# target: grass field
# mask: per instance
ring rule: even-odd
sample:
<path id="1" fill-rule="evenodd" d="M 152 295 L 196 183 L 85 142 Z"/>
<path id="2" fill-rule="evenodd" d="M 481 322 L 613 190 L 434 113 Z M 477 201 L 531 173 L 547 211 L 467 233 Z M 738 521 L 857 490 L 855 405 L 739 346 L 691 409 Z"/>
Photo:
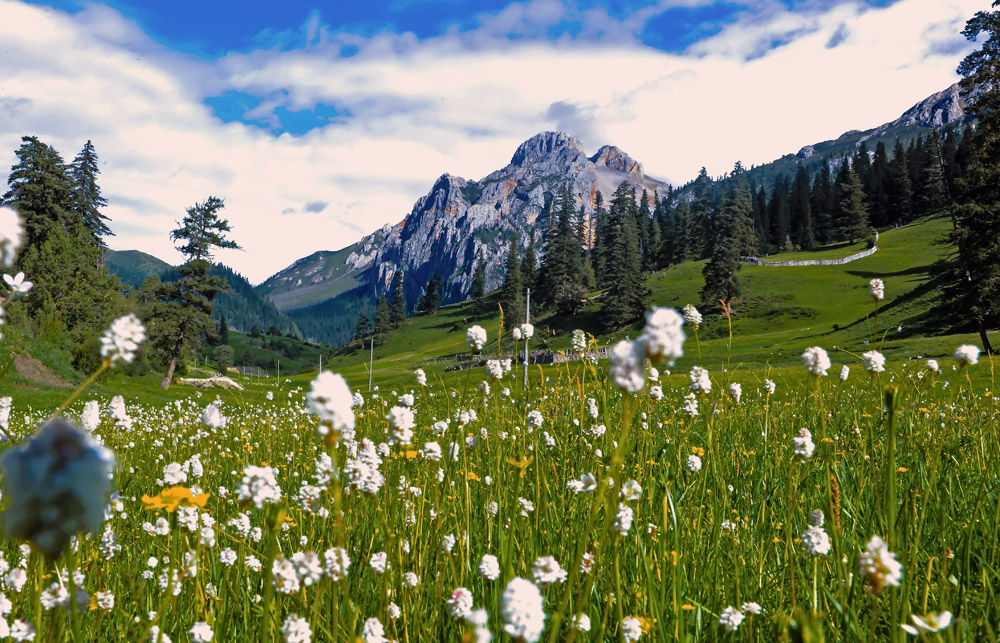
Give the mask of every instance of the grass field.
<path id="1" fill-rule="evenodd" d="M 10 626 L 35 628 L 37 640 L 149 640 L 157 630 L 174 641 L 225 640 L 343 641 L 422 640 L 617 640 L 772 640 L 782 637 L 839 640 L 902 640 L 916 617 L 947 611 L 953 620 L 941 636 L 948 640 L 990 640 L 999 610 L 995 597 L 1000 491 L 995 482 L 1000 446 L 992 363 L 930 372 L 923 361 L 896 361 L 885 372 L 870 376 L 856 364 L 847 380 L 811 377 L 803 368 L 712 370 L 712 389 L 689 397 L 686 368 L 631 395 L 615 388 L 605 368 L 578 362 L 533 371 L 526 391 L 516 368 L 497 381 L 478 368 L 419 386 L 413 377 L 368 393 L 355 409 L 356 435 L 334 447 L 321 436 L 306 399 L 309 377 L 252 386 L 244 393 L 189 393 L 173 402 L 127 400 L 131 429 L 114 417 L 105 398 L 95 435 L 118 456 L 114 483 L 120 497 L 101 530 L 55 561 L 19 551 L 16 538 L 0 546 L 10 569 L 24 568 L 26 583 L 6 575 Z M 26 439 L 54 408 L 55 401 L 16 398 L 8 427 L 15 441 Z M 69 617 L 65 568 L 78 569 L 82 614 Z M 861 563 L 874 535 L 885 540 L 882 563 L 868 570 Z M 210 402 L 227 418 L 221 425 L 201 417 Z M 80 416 L 95 389 L 66 411 L 71 421 Z M 794 441 L 808 429 L 815 452 Z M 398 407 L 412 409 L 415 424 L 387 419 L 407 416 Z M 24 493 L 5 479 L 4 498 Z M 742 384 L 739 402 L 730 391 L 733 382 Z M 777 383 L 773 396 L 766 392 L 765 377 Z M 119 380 L 112 376 L 101 388 L 112 391 Z"/>

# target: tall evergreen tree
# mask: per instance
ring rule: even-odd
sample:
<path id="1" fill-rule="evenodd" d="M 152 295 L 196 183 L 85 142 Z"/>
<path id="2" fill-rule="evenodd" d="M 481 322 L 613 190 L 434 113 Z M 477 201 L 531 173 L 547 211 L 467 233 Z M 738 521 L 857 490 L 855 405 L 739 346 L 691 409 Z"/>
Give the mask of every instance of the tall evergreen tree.
<path id="1" fill-rule="evenodd" d="M 792 238 L 795 244 L 804 249 L 812 248 L 815 244 L 815 237 L 810 199 L 810 180 L 805 168 L 800 166 L 791 185 L 788 204 Z"/>
<path id="2" fill-rule="evenodd" d="M 785 175 L 780 175 L 774 182 L 768 207 L 768 217 L 770 225 L 769 238 L 770 245 L 781 246 L 786 238 L 791 232 L 791 224 L 789 206 L 789 195 L 790 185 Z"/>
<path id="3" fill-rule="evenodd" d="M 537 280 L 539 297 L 544 303 L 554 305 L 560 312 L 571 313 L 576 312 L 587 292 L 581 281 L 581 255 L 579 243 L 572 226 L 572 217 L 574 213 L 574 198 L 568 186 L 560 190 L 558 207 L 553 210 L 557 216 L 556 224 L 545 241 L 545 257 Z"/>
<path id="4" fill-rule="evenodd" d="M 833 218 L 834 220 L 835 203 L 829 162 L 825 160 L 813 180 L 810 202 L 810 206 L 813 217 L 814 232 L 819 243 L 826 244 L 833 240 L 834 235 Z"/>
<path id="5" fill-rule="evenodd" d="M 690 213 L 687 220 L 687 228 L 685 232 L 685 238 L 686 244 L 685 255 L 693 259 L 702 259 L 707 257 L 713 226 L 711 215 L 714 207 L 714 199 L 713 195 L 714 187 L 713 182 L 707 173 L 706 167 L 702 167 L 693 184 L 692 189 L 694 197 L 690 205 Z"/>
<path id="6" fill-rule="evenodd" d="M 406 315 L 406 299 L 404 277 L 401 267 L 395 272 L 391 286 L 392 302 L 390 309 L 390 322 L 393 328 L 399 328 L 405 323 Z"/>
<path id="7" fill-rule="evenodd" d="M 387 343 L 390 339 L 392 328 L 391 310 L 384 294 L 378 296 L 374 317 L 372 331 L 375 344 L 381 346 Z"/>
<path id="8" fill-rule="evenodd" d="M 359 312 L 358 319 L 355 328 L 353 339 L 354 341 L 363 342 L 371 332 L 371 328 L 368 316 L 363 307 Z"/>
<path id="9" fill-rule="evenodd" d="M 510 243 L 505 269 L 504 281 L 501 287 L 500 302 L 504 312 L 506 323 L 510 327 L 522 323 L 525 313 L 524 287 L 520 264 L 519 237 L 515 234 Z"/>
<path id="10" fill-rule="evenodd" d="M 730 183 L 730 189 L 720 209 L 718 216 L 718 232 L 713 246 L 710 260 L 703 269 L 704 283 L 701 295 L 704 303 L 711 304 L 719 300 L 728 302 L 742 293 L 737 274 L 741 267 L 740 257 L 752 250 L 749 246 L 755 239 L 751 217 L 752 209 L 752 197 L 743 177 Z"/>
<path id="11" fill-rule="evenodd" d="M 871 233 L 871 228 L 868 218 L 868 208 L 861 182 L 846 161 L 838 174 L 837 183 L 835 187 L 838 205 L 836 219 L 837 228 L 840 238 L 848 240 L 853 243 Z"/>
<path id="12" fill-rule="evenodd" d="M 169 388 L 176 369 L 185 351 L 199 341 L 205 331 L 212 328 L 212 301 L 217 294 L 230 289 L 223 279 L 209 275 L 210 263 L 215 248 L 239 248 L 236 242 L 225 236 L 231 229 L 227 220 L 220 217 L 218 212 L 225 206 L 221 199 L 211 196 L 205 201 L 188 208 L 179 228 L 170 233 L 171 240 L 179 244 L 177 248 L 187 259 L 177 270 L 181 277 L 175 282 L 154 284 L 147 291 L 151 304 L 145 316 L 151 343 L 165 354 L 168 362 L 167 372 L 161 384 L 162 389 Z"/>
<path id="13" fill-rule="evenodd" d="M 608 244 L 610 248 L 606 268 L 609 285 L 604 295 L 603 314 L 608 327 L 619 328 L 632 322 L 640 316 L 645 308 L 646 291 L 642 282 L 642 266 L 633 192 L 626 181 L 619 185 L 610 204 L 608 216 Z"/>
<path id="14" fill-rule="evenodd" d="M 534 231 L 529 229 L 529 239 L 523 262 L 521 267 L 522 279 L 525 290 L 531 288 L 535 288 L 538 282 L 539 270 L 535 247 Z M 558 216 L 554 218 L 555 223 L 549 234 L 552 235 L 552 229 L 559 225 L 559 221 Z"/>
<path id="15" fill-rule="evenodd" d="M 217 331 L 220 343 L 220 344 L 225 345 L 229 343 L 230 333 L 226 317 L 222 315 L 219 321 Z"/>
<path id="16" fill-rule="evenodd" d="M 16 152 L 18 163 L 12 166 L 8 181 L 9 190 L 3 195 L 0 204 L 17 209 L 23 221 L 24 233 L 22 248 L 41 245 L 49 235 L 59 230 L 67 230 L 78 218 L 70 211 L 72 188 L 63 160 L 56 150 L 33 136 L 24 136 L 20 147 Z"/>
<path id="17" fill-rule="evenodd" d="M 963 76 L 962 89 L 967 92 L 976 87 L 983 92 L 973 105 L 972 112 L 979 122 L 976 130 L 977 158 L 968 175 L 960 202 L 953 209 L 954 229 L 949 238 L 955 257 L 954 266 L 948 273 L 951 308 L 973 322 L 979 332 L 984 349 L 993 354 L 993 348 L 986 330 L 1000 322 L 1000 247 L 1000 164 L 1000 11 L 979 11 L 967 23 L 962 35 L 973 42 L 983 33 L 986 37 L 981 48 L 967 55 L 959 65 L 958 72 Z"/>
<path id="18" fill-rule="evenodd" d="M 876 227 L 887 225 L 889 208 L 889 188 L 890 166 L 886 148 L 884 142 L 879 141 L 876 146 L 866 193 L 869 202 L 871 223 Z"/>
<path id="19" fill-rule="evenodd" d="M 110 219 L 101 212 L 101 208 L 107 206 L 107 201 L 102 196 L 96 177 L 100 172 L 98 165 L 98 157 L 89 139 L 82 150 L 74 159 L 69 168 L 69 177 L 72 183 L 71 200 L 69 210 L 81 218 L 84 226 L 93 236 L 95 245 L 104 246 L 103 237 L 114 235 L 106 223 Z"/>
<path id="20" fill-rule="evenodd" d="M 482 259 L 478 259 L 476 265 L 471 286 L 471 297 L 475 300 L 481 300 L 486 294 L 486 268 L 485 263 Z"/>
<path id="21" fill-rule="evenodd" d="M 442 301 L 442 294 L 443 280 L 440 272 L 435 272 L 429 280 L 426 287 L 423 295 L 418 305 L 418 312 L 422 314 L 435 314 L 440 306 Z"/>
<path id="22" fill-rule="evenodd" d="M 897 140 L 894 149 L 893 156 L 889 164 L 888 191 L 889 208 L 886 218 L 886 223 L 898 223 L 910 220 L 912 209 L 912 183 L 910 178 L 909 157 L 901 141 Z"/>

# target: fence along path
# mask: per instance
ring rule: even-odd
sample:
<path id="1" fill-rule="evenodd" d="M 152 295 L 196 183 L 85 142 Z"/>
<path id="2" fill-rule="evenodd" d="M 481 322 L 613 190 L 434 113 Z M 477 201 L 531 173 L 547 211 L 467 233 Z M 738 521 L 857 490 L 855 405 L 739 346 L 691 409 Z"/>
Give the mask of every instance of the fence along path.
<path id="1" fill-rule="evenodd" d="M 765 261 L 757 257 L 739 257 L 742 262 L 753 265 L 770 267 L 793 266 L 837 265 L 843 265 L 874 254 L 879 249 L 877 243 L 872 248 L 838 259 L 827 259 L 771 262 Z M 878 234 L 876 231 L 875 237 L 876 243 L 878 240 Z"/>

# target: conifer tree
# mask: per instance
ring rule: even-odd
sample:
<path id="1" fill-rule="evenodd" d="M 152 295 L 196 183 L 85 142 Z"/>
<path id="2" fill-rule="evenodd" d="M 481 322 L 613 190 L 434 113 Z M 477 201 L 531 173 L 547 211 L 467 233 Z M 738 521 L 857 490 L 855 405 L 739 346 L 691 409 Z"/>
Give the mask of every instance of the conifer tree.
<path id="1" fill-rule="evenodd" d="M 762 249 L 766 255 L 769 250 L 768 238 L 769 222 L 767 210 L 767 195 L 763 186 L 760 186 L 754 195 L 753 208 L 753 222 L 755 234 L 758 240 L 758 247 Z"/>
<path id="2" fill-rule="evenodd" d="M 79 220 L 71 211 L 71 184 L 62 158 L 56 150 L 33 136 L 24 136 L 20 147 L 16 152 L 18 163 L 12 166 L 8 181 L 9 190 L 3 195 L 0 204 L 17 209 L 23 221 L 24 233 L 22 248 L 41 245 L 51 233 L 69 228 L 74 221 Z"/>
<path id="3" fill-rule="evenodd" d="M 108 204 L 102 196 L 97 181 L 97 176 L 100 172 L 98 165 L 98 157 L 89 139 L 82 150 L 74 159 L 69 168 L 69 177 L 72 183 L 71 201 L 69 210 L 81 218 L 84 226 L 92 235 L 96 246 L 105 246 L 103 237 L 114 235 L 106 223 L 110 219 L 99 211 Z"/>
<path id="4" fill-rule="evenodd" d="M 225 345 L 229 343 L 230 338 L 229 333 L 230 333 L 227 321 L 225 315 L 222 315 L 219 322 L 217 331 L 219 339 L 221 345 Z"/>
<path id="5" fill-rule="evenodd" d="M 353 338 L 354 341 L 363 342 L 371 333 L 371 329 L 369 319 L 363 307 L 359 312 L 358 319 L 356 324 Z"/>
<path id="6" fill-rule="evenodd" d="M 839 173 L 836 186 L 837 200 L 837 228 L 840 238 L 848 240 L 851 244 L 871 233 L 872 229 L 869 223 L 867 203 L 860 180 L 846 162 Z"/>
<path id="7" fill-rule="evenodd" d="M 523 285 L 526 290 L 530 288 L 535 288 L 537 283 L 539 270 L 535 247 L 534 231 L 532 229 L 529 233 L 529 240 L 521 268 Z M 553 219 L 555 223 L 554 227 L 559 225 L 559 219 L 557 217 Z M 552 229 L 550 229 L 550 237 L 552 233 Z"/>
<path id="8" fill-rule="evenodd" d="M 375 312 L 372 332 L 374 336 L 374 344 L 381 346 L 389 341 L 393 327 L 391 317 L 391 311 L 384 293 L 378 297 Z"/>
<path id="9" fill-rule="evenodd" d="M 690 209 L 685 232 L 685 255 L 691 259 L 705 259 L 710 248 L 709 242 L 713 233 L 713 226 L 711 216 L 714 204 L 713 192 L 714 188 L 712 180 L 707 173 L 706 167 L 702 167 L 692 186 L 694 197 L 690 205 Z"/>
<path id="10" fill-rule="evenodd" d="M 737 274 L 741 267 L 740 257 L 748 253 L 748 246 L 755 237 L 751 221 L 752 203 L 751 194 L 743 179 L 733 182 L 719 212 L 719 227 L 710 260 L 702 270 L 705 282 L 702 291 L 702 301 L 707 304 L 712 304 L 719 300 L 727 302 L 741 294 L 741 288 Z"/>
<path id="11" fill-rule="evenodd" d="M 418 305 L 418 312 L 422 314 L 435 314 L 440 306 L 442 301 L 442 292 L 443 281 L 439 272 L 435 272 L 429 280 L 426 287 L 423 295 Z"/>
<path id="12" fill-rule="evenodd" d="M 477 261 L 471 286 L 471 297 L 475 300 L 481 300 L 486 294 L 486 278 L 485 271 L 486 269 L 485 262 L 481 259 Z"/>
<path id="13" fill-rule="evenodd" d="M 768 217 L 770 225 L 769 240 L 772 245 L 780 246 L 791 231 L 789 204 L 789 193 L 790 185 L 785 175 L 780 175 L 774 182 L 768 207 Z"/>
<path id="14" fill-rule="evenodd" d="M 889 198 L 889 182 L 890 168 L 886 148 L 884 142 L 879 141 L 876 146 L 872 164 L 868 188 L 866 192 L 870 208 L 870 218 L 874 227 L 885 226 L 888 222 Z"/>
<path id="15" fill-rule="evenodd" d="M 186 262 L 176 270 L 181 277 L 176 281 L 168 283 L 154 283 L 148 288 L 144 285 L 151 304 L 145 315 L 151 344 L 165 354 L 168 364 L 167 372 L 161 384 L 162 389 L 169 388 L 176 369 L 187 349 L 193 346 L 207 330 L 212 329 L 212 301 L 218 293 L 229 291 L 227 281 L 209 274 L 214 248 L 239 248 L 236 242 L 226 237 L 226 233 L 231 231 L 228 221 L 219 216 L 219 211 L 225 206 L 221 199 L 211 196 L 205 201 L 188 208 L 179 228 L 170 233 L 171 240 L 179 243 L 177 249 L 186 257 Z"/>
<path id="16" fill-rule="evenodd" d="M 391 286 L 392 302 L 390 309 L 390 322 L 393 328 L 399 328 L 405 323 L 406 315 L 406 299 L 404 278 L 402 269 L 400 268 L 395 272 Z"/>
<path id="17" fill-rule="evenodd" d="M 608 286 L 604 296 L 603 314 L 606 324 L 611 328 L 620 328 L 632 322 L 640 316 L 645 308 L 646 291 L 642 282 L 642 268 L 633 192 L 627 182 L 622 182 L 616 191 L 609 208 L 606 238 L 610 249 L 606 265 Z"/>
<path id="18" fill-rule="evenodd" d="M 553 305 L 561 312 L 570 313 L 576 312 L 587 292 L 581 281 L 581 256 L 579 243 L 572 225 L 572 217 L 574 213 L 574 198 L 568 186 L 564 186 L 559 192 L 559 205 L 554 211 L 557 217 L 555 226 L 545 241 L 545 257 L 537 280 L 540 298 L 543 302 Z"/>
<path id="19" fill-rule="evenodd" d="M 897 140 L 894 149 L 893 157 L 889 164 L 888 191 L 889 210 L 886 217 L 886 223 L 898 223 L 910 220 L 912 209 L 912 183 L 910 178 L 909 157 L 901 141 Z"/>
<path id="20" fill-rule="evenodd" d="M 949 282 L 947 293 L 953 309 L 971 319 L 979 332 L 983 347 L 989 353 L 994 353 L 987 330 L 1000 322 L 1000 268 L 1000 184 L 1000 11 L 979 11 L 967 23 L 962 33 L 969 41 L 975 41 L 982 34 L 986 35 L 982 47 L 965 56 L 957 70 L 963 77 L 962 83 L 963 92 L 978 88 L 983 92 L 973 105 L 972 114 L 979 119 L 976 131 L 977 157 L 968 174 L 961 200 L 952 210 L 954 229 L 949 238 L 955 257 L 952 269 L 946 274 Z"/>
<path id="21" fill-rule="evenodd" d="M 808 249 L 814 247 L 815 239 L 810 200 L 810 183 L 808 174 L 804 167 L 800 166 L 790 188 L 789 203 L 789 213 L 791 224 L 791 232 L 794 242 L 803 249 Z"/>
<path id="22" fill-rule="evenodd" d="M 834 234 L 833 222 L 835 205 L 829 162 L 824 161 L 818 174 L 814 177 L 812 187 L 810 202 L 810 207 L 813 217 L 814 232 L 819 243 L 826 244 L 832 241 Z"/>
<path id="23" fill-rule="evenodd" d="M 521 323 L 524 318 L 525 312 L 524 287 L 520 264 L 519 237 L 515 234 L 510 243 L 505 269 L 504 281 L 501 287 L 500 300 L 506 322 L 510 326 Z"/>

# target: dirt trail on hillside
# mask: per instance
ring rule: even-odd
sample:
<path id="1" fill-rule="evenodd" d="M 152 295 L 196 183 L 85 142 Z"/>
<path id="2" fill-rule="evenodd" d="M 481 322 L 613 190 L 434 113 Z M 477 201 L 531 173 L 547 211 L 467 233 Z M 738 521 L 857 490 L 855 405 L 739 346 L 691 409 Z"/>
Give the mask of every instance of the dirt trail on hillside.
<path id="1" fill-rule="evenodd" d="M 45 386 L 61 388 L 70 388 L 72 385 L 62 380 L 40 361 L 32 357 L 21 355 L 13 352 L 11 356 L 13 360 L 16 371 L 19 376 L 31 382 Z"/>

